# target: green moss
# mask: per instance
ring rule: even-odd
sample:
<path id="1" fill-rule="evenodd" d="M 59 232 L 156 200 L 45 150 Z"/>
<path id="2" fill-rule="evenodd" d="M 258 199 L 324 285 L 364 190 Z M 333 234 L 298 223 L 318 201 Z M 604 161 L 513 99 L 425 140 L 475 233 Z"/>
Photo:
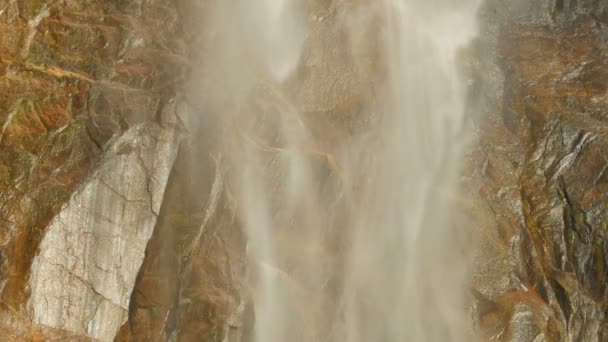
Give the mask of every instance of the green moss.
<path id="1" fill-rule="evenodd" d="M 597 271 L 598 279 L 605 279 L 605 267 L 604 260 L 603 243 L 596 243 L 595 250 L 595 257 L 597 265 Z"/>
<path id="2" fill-rule="evenodd" d="M 33 70 L 30 71 L 33 78 L 49 81 L 53 81 L 54 79 L 52 76 L 42 71 L 33 69 Z"/>
<path id="3" fill-rule="evenodd" d="M 43 41 L 37 40 L 33 41 L 28 55 L 26 59 L 28 63 L 43 67 L 52 66 L 56 66 L 62 69 L 92 75 L 97 75 L 101 67 L 100 49 L 97 46 L 96 37 L 83 33 L 86 30 L 70 30 L 68 34 L 71 38 L 63 42 L 55 44 L 51 46 Z M 41 72 L 37 72 L 35 75 L 41 78 L 47 79 L 50 77 Z M 76 60 L 66 58 L 62 55 L 70 56 L 76 54 L 79 58 Z M 76 51 L 71 51 L 73 46 L 79 47 Z"/>
<path id="4" fill-rule="evenodd" d="M 13 120 L 17 117 L 21 110 L 22 110 L 25 99 L 21 98 L 14 102 L 9 109 L 8 114 L 4 122 L 3 121 L 3 126 L 8 126 L 12 120 Z"/>
<path id="5" fill-rule="evenodd" d="M 54 63 L 52 63 L 55 59 L 51 50 L 47 49 L 45 45 L 41 44 L 38 40 L 34 40 L 30 48 L 29 54 L 26 61 L 36 65 L 43 66 Z"/>
<path id="6" fill-rule="evenodd" d="M 585 221 L 585 217 L 584 213 L 583 213 L 579 211 L 575 215 L 575 223 L 577 226 L 584 225 Z"/>
<path id="7" fill-rule="evenodd" d="M 7 166 L 3 165 L 0 164 L 0 187 L 3 189 L 7 187 L 11 184 L 12 184 L 12 178 L 10 170 Z"/>
<path id="8" fill-rule="evenodd" d="M 39 0 L 30 0 L 29 3 L 31 4 L 31 8 L 34 16 L 35 16 L 39 15 L 42 9 L 42 2 Z"/>
<path id="9" fill-rule="evenodd" d="M 222 339 L 222 334 L 219 327 L 215 326 L 208 331 L 208 332 L 203 335 L 204 336 L 203 341 L 216 342 L 214 341 L 220 342 Z"/>
<path id="10" fill-rule="evenodd" d="M 53 155 L 57 155 L 70 149 L 73 145 L 78 139 L 79 134 L 84 130 L 84 126 L 81 122 L 76 122 L 69 125 L 62 131 L 56 135 L 49 143 L 48 153 L 52 156 Z"/>
<path id="11" fill-rule="evenodd" d="M 20 164 L 22 169 L 28 169 L 32 166 L 33 162 L 33 155 L 28 152 L 28 151 L 24 150 L 20 150 L 17 155 L 16 161 Z"/>

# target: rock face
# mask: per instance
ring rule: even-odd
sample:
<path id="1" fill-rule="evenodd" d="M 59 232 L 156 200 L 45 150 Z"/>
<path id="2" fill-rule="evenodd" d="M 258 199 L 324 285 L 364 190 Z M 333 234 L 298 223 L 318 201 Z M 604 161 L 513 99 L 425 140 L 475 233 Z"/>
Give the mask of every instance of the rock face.
<path id="1" fill-rule="evenodd" d="M 481 37 L 474 48 L 481 52 L 482 60 L 495 62 L 477 65 L 481 83 L 496 85 L 483 101 L 487 104 L 484 121 L 479 127 L 479 146 L 473 154 L 474 166 L 470 172 L 478 183 L 474 188 L 479 197 L 476 209 L 484 212 L 488 222 L 480 221 L 483 234 L 482 256 L 475 270 L 475 293 L 479 323 L 490 338 L 507 341 L 602 341 L 606 339 L 606 264 L 607 260 L 606 198 L 602 189 L 606 165 L 603 153 L 607 139 L 604 127 L 608 110 L 607 9 L 603 2 L 537 2 L 530 7 L 514 5 L 510 8 L 498 2 L 488 1 L 482 11 L 485 23 Z"/>
<path id="2" fill-rule="evenodd" d="M 34 317 L 34 323 L 54 327 L 60 327 L 75 333 L 91 336 L 104 341 L 112 340 L 119 328 L 126 319 L 129 300 L 148 240 L 154 229 L 169 171 L 174 161 L 177 147 L 175 124 L 175 119 L 164 128 L 153 125 L 136 126 L 128 130 L 109 146 L 97 169 L 50 223 L 31 268 L 29 305 Z"/>
<path id="3" fill-rule="evenodd" d="M 222 127 L 205 110 L 222 110 L 208 107 L 199 92 L 214 92 L 200 85 L 208 52 L 202 49 L 214 35 L 200 30 L 210 2 L 193 0 L 81 1 L 0 1 L 0 336 L 7 341 L 41 340 L 84 341 L 90 339 L 128 341 L 246 341 L 253 319 L 247 284 L 246 243 L 234 215 L 234 204 L 225 177 L 230 171 L 218 153 Z M 463 184 L 468 200 L 462 210 L 471 216 L 472 233 L 480 237 L 479 254 L 473 271 L 472 310 L 482 340 L 509 341 L 604 341 L 608 339 L 608 220 L 606 212 L 608 183 L 606 115 L 608 108 L 608 4 L 604 1 L 543 0 L 531 2 L 486 0 L 481 9 L 481 35 L 463 55 L 463 64 L 472 80 L 470 102 L 479 139 L 470 154 Z M 359 2 L 349 0 L 343 8 L 322 0 L 311 2 L 311 31 L 299 80 L 291 89 L 300 96 L 305 118 L 323 147 L 331 146 L 366 126 L 354 118 L 371 93 L 357 85 L 381 72 L 372 55 L 358 57 L 370 65 L 348 66 L 345 41 L 335 23 L 341 11 Z M 304 236 L 285 236 L 285 243 L 295 255 L 305 250 Z M 193 73 L 188 83 L 182 81 L 190 68 Z M 357 43 L 368 44 L 364 32 Z"/>
<path id="4" fill-rule="evenodd" d="M 174 38 L 181 26 L 177 20 L 177 6 L 173 3 L 146 1 L 133 2 L 79 1 L 0 1 L 0 209 L 0 298 L 3 326 L 11 326 L 4 335 L 20 340 L 30 332 L 37 334 L 88 336 L 107 341 L 113 339 L 119 326 L 124 322 L 131 292 L 149 238 L 156 222 L 169 172 L 176 154 L 180 134 L 174 85 L 187 67 L 182 41 Z"/>

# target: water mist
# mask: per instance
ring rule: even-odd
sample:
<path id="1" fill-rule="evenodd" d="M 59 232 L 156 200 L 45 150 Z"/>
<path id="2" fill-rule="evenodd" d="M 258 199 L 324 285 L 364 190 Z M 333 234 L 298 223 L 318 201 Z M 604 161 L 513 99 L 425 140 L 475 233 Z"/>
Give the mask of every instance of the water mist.
<path id="1" fill-rule="evenodd" d="M 254 308 L 254 329 L 248 339 L 258 342 L 315 341 L 470 341 L 465 301 L 468 259 L 463 249 L 467 248 L 464 223 L 456 219 L 454 206 L 463 155 L 469 138 L 465 122 L 465 86 L 457 68 L 457 52 L 474 36 L 477 1 L 377 0 L 316 0 L 312 1 L 277 0 L 251 1 L 214 1 L 206 26 L 210 40 L 207 47 L 204 78 L 207 115 L 215 115 L 222 123 L 221 142 L 217 160 L 225 174 L 227 196 L 231 201 L 236 219 L 247 236 L 251 291 Z"/>

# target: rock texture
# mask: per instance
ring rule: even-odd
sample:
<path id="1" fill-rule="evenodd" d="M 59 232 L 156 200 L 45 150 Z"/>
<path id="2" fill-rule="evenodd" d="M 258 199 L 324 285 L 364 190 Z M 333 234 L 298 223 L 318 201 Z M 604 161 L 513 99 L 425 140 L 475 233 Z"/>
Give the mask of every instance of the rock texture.
<path id="1" fill-rule="evenodd" d="M 203 144 L 200 140 L 192 147 L 181 150 L 171 175 L 164 202 L 154 234 L 147 247 L 145 260 L 139 273 L 131 299 L 128 323 L 123 326 L 117 338 L 118 341 L 163 341 L 167 340 L 190 341 L 238 341 L 242 331 L 242 317 L 246 304 L 244 245 L 239 228 L 229 207 L 221 179 L 223 172 L 215 160 L 204 155 L 213 147 L 213 142 L 206 139 Z"/>
<path id="2" fill-rule="evenodd" d="M 10 341 L 87 341 L 93 339 L 127 341 L 246 341 L 253 321 L 247 283 L 246 243 L 234 215 L 234 204 L 226 178 L 231 171 L 220 153 L 221 124 L 208 111 L 222 111 L 206 103 L 199 93 L 214 94 L 203 65 L 210 54 L 202 49 L 214 35 L 200 32 L 209 1 L 190 0 L 82 1 L 50 1 L 0 0 L 0 339 Z M 461 58 L 471 80 L 470 105 L 478 137 L 463 178 L 467 201 L 462 201 L 463 209 L 471 218 L 471 234 L 480 237 L 479 254 L 473 272 L 472 313 L 483 341 L 604 341 L 608 339 L 608 220 L 606 212 L 608 183 L 606 114 L 608 110 L 608 2 L 584 0 L 485 1 L 481 8 L 481 34 Z M 340 13 L 351 9 L 360 1 L 337 2 L 311 1 L 310 34 L 297 80 L 291 86 L 322 150 L 332 148 L 366 126 L 356 115 L 373 94 L 359 84 L 382 73 L 372 54 L 360 58 L 364 65 L 348 65 L 345 43 L 369 44 L 368 33 L 362 32 L 358 40 L 348 42 L 339 28 Z M 306 265 L 306 253 L 321 253 L 308 247 L 305 236 L 285 236 L 286 262 Z M 328 257 L 329 288 L 339 282 L 330 271 L 339 265 Z M 332 173 L 332 160 L 320 156 L 320 169 Z M 191 67 L 195 71 L 187 85 L 183 77 Z M 361 51 L 375 51 L 372 43 Z M 340 253 L 339 242 L 330 251 Z"/>
<path id="3" fill-rule="evenodd" d="M 129 300 L 147 243 L 154 229 L 169 171 L 175 159 L 177 145 L 175 119 L 172 124 L 166 122 L 167 128 L 151 125 L 136 126 L 128 130 L 109 146 L 97 169 L 50 223 L 32 265 L 29 284 L 31 292 L 29 302 L 35 323 L 53 327 L 60 327 L 82 335 L 88 335 L 104 341 L 112 340 L 119 328 L 126 319 Z"/>
<path id="4" fill-rule="evenodd" d="M 200 51 L 189 88 L 195 90 L 186 97 L 197 113 L 188 125 L 192 139 L 185 141 L 172 175 L 156 230 L 148 246 L 146 259 L 139 274 L 132 298 L 128 322 L 121 330 L 117 341 L 164 340 L 189 341 L 249 341 L 253 320 L 250 281 L 258 272 L 270 272 L 279 275 L 295 303 L 307 305 L 296 314 L 306 323 L 294 328 L 302 331 L 303 340 L 312 340 L 313 329 L 306 331 L 305 324 L 330 325 L 319 312 L 334 304 L 325 294 L 334 290 L 341 272 L 332 270 L 340 256 L 331 249 L 339 247 L 344 237 L 338 234 L 339 219 L 349 209 L 332 195 L 317 204 L 327 221 L 317 225 L 303 218 L 307 229 L 297 229 L 290 214 L 278 215 L 275 233 L 281 242 L 277 252 L 280 256 L 280 265 L 265 265 L 258 260 L 246 261 L 242 225 L 235 203 L 235 184 L 229 184 L 241 170 L 232 166 L 230 158 L 235 154 L 225 153 L 226 144 L 241 143 L 240 127 L 261 143 L 270 146 L 277 144 L 274 138 L 280 135 L 281 113 L 276 104 L 279 96 L 287 96 L 295 102 L 319 144 L 300 148 L 312 150 L 304 156 L 312 161 L 325 186 L 337 188 L 339 169 L 331 157 L 361 127 L 362 115 L 358 115 L 371 96 L 365 87 L 378 71 L 373 56 L 358 56 L 362 65 L 354 65 L 343 20 L 348 11 L 355 12 L 356 6 L 330 1 L 310 1 L 305 9 L 310 15 L 305 17 L 310 34 L 305 39 L 302 63 L 287 87 L 290 94 L 278 94 L 270 84 L 256 84 L 245 112 L 235 115 L 232 100 L 235 94 L 224 94 L 224 89 L 215 85 L 225 81 L 222 70 L 215 70 L 221 62 L 213 64 L 213 58 L 226 58 L 207 50 L 221 44 L 222 34 L 203 30 L 209 7 L 192 5 L 188 12 L 198 14 L 202 19 L 203 25 L 192 23 L 190 29 L 202 31 L 197 41 Z M 266 171 L 269 194 L 279 213 L 286 183 L 282 173 L 285 162 L 279 154 L 267 153 L 269 167 Z M 319 247 L 315 228 L 336 227 L 336 233 Z M 320 254 L 327 257 L 323 265 L 313 264 Z M 324 281 L 313 281 L 309 276 L 314 273 L 323 273 L 318 275 Z M 274 268 L 290 268 L 289 276 Z M 365 44 L 365 32 L 361 32 L 359 44 Z M 254 126 L 264 127 L 264 131 L 246 130 Z M 246 69 L 248 65 L 234 65 Z"/>
<path id="5" fill-rule="evenodd" d="M 146 243 L 153 230 L 169 171 L 176 152 L 179 132 L 174 87 L 188 65 L 181 40 L 175 38 L 181 28 L 175 4 L 156 1 L 0 1 L 0 169 L 0 302 L 2 306 L 2 321 L 27 336 L 29 327 L 39 335 L 47 331 L 46 325 L 59 331 L 111 341 L 125 318 L 130 294 Z"/>
<path id="6" fill-rule="evenodd" d="M 605 269 L 607 261 L 606 200 L 603 188 L 606 163 L 603 153 L 607 139 L 605 128 L 608 109 L 607 8 L 604 2 L 565 1 L 505 4 L 489 0 L 482 9 L 483 29 L 481 37 L 474 46 L 481 58 L 477 67 L 479 84 L 489 85 L 482 101 L 486 106 L 479 129 L 479 148 L 473 153 L 474 167 L 469 171 L 478 183 L 474 188 L 479 199 L 475 207 L 481 213 L 482 253 L 475 271 L 475 298 L 478 322 L 489 339 L 500 341 L 602 341 L 607 338 L 606 323 L 607 275 Z"/>

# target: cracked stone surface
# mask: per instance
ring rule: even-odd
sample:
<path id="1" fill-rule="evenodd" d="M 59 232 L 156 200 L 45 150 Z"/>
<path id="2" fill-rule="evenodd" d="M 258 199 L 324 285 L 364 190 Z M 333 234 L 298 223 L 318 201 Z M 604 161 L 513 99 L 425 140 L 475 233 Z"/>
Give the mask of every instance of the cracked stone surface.
<path id="1" fill-rule="evenodd" d="M 111 342 L 119 328 L 126 319 L 129 301 L 135 278 L 143 260 L 145 248 L 155 226 L 160 204 L 177 149 L 176 120 L 163 127 L 155 124 L 144 124 L 133 127 L 113 142 L 101 161 L 97 170 L 73 196 L 50 224 L 32 266 L 30 282 L 31 295 L 28 304 L 36 323 Z"/>
<path id="2" fill-rule="evenodd" d="M 175 113 L 180 100 L 175 87 L 189 66 L 184 41 L 176 37 L 181 29 L 177 3 L 162 1 L 50 1 L 0 0 L 0 336 L 41 336 L 59 339 L 63 332 L 67 339 L 90 334 L 109 341 L 125 315 L 132 284 L 161 205 L 164 189 L 177 146 L 175 138 L 177 123 Z"/>

